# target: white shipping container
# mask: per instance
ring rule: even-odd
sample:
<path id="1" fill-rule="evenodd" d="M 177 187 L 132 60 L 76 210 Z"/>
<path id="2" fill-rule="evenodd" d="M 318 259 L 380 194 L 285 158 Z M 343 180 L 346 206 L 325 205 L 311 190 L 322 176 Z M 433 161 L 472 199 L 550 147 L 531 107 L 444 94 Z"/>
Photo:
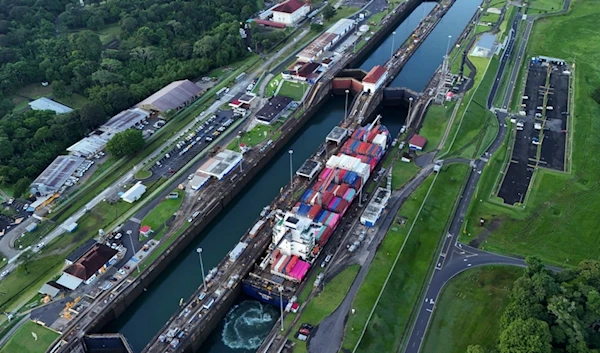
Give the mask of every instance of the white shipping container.
<path id="1" fill-rule="evenodd" d="M 373 143 L 378 145 L 382 147 L 385 147 L 387 143 L 387 135 L 383 134 L 379 134 L 374 138 Z"/>

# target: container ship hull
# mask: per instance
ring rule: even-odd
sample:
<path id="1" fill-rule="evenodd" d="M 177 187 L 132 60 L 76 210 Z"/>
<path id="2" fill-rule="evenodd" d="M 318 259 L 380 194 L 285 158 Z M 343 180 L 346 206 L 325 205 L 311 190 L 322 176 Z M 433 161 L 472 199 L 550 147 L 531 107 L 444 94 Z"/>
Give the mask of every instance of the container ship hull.
<path id="1" fill-rule="evenodd" d="M 323 168 L 316 172 L 301 196 L 290 210 L 275 210 L 271 244 L 261 261 L 243 282 L 243 289 L 246 294 L 264 303 L 279 306 L 281 302 L 288 310 L 297 300 L 295 296 L 299 286 L 308 279 L 307 275 L 322 250 L 341 222 L 346 212 L 357 197 L 386 152 L 390 141 L 388 128 L 378 125 L 377 121 L 353 131 L 345 131 L 342 138 L 337 140 L 331 157 L 327 159 Z M 320 161 L 312 160 L 320 166 Z"/>

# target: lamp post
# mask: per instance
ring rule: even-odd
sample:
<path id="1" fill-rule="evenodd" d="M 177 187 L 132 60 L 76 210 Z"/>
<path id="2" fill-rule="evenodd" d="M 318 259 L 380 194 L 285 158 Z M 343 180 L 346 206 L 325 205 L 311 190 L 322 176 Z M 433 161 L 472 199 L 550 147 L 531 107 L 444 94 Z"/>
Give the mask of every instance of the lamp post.
<path id="1" fill-rule="evenodd" d="M 346 96 L 345 105 L 344 124 L 345 122 L 346 124 L 348 106 L 348 96 L 350 91 L 347 88 L 345 91 Z"/>
<path id="2" fill-rule="evenodd" d="M 132 259 L 135 255 L 135 249 L 134 244 L 132 238 L 132 231 L 129 231 L 129 230 L 125 232 L 128 234 L 131 246 L 132 254 Z M 140 272 L 139 263 L 140 262 L 136 262 L 136 265 L 138 273 Z"/>
<path id="3" fill-rule="evenodd" d="M 446 52 L 445 54 L 447 58 L 449 54 L 449 49 L 450 43 L 452 36 L 450 35 L 448 35 L 448 39 Z"/>
<path id="4" fill-rule="evenodd" d="M 293 180 L 293 150 L 290 149 L 288 152 L 290 157 L 290 186 L 292 186 Z"/>
<path id="5" fill-rule="evenodd" d="M 392 34 L 393 35 L 392 38 L 392 44 L 390 57 L 392 57 L 394 53 L 395 39 L 396 31 L 393 31 Z"/>
<path id="6" fill-rule="evenodd" d="M 409 105 L 407 117 L 408 117 L 407 126 L 410 126 L 411 118 L 411 113 L 412 107 L 413 97 L 409 97 Z"/>
<path id="7" fill-rule="evenodd" d="M 202 252 L 202 248 L 197 248 L 197 252 L 199 255 L 200 263 L 201 267 L 202 275 L 204 290 L 207 291 L 207 285 L 205 279 L 205 274 L 203 265 Z"/>
<path id="8" fill-rule="evenodd" d="M 280 286 L 277 288 L 279 289 L 280 297 L 280 318 L 281 326 L 280 330 L 283 331 L 284 331 L 284 327 L 283 310 L 283 305 L 282 296 L 283 288 L 284 287 Z"/>

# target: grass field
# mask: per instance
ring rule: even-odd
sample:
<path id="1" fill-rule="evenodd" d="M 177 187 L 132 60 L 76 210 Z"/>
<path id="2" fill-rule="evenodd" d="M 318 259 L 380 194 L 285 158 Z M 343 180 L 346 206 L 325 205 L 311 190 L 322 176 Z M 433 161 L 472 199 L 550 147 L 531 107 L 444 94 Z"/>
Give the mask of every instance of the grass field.
<path id="1" fill-rule="evenodd" d="M 420 168 L 412 162 L 403 162 L 399 159 L 395 161 L 392 172 L 392 189 L 396 190 L 400 188 L 416 174 L 417 174 Z M 387 176 L 387 172 L 385 175 Z"/>
<path id="2" fill-rule="evenodd" d="M 480 19 L 480 22 L 486 23 L 491 22 L 489 23 L 495 24 L 500 19 L 500 15 L 491 13 L 487 13 L 483 15 L 482 15 Z"/>
<path id="3" fill-rule="evenodd" d="M 284 81 L 277 95 L 279 96 L 283 96 L 291 98 L 295 101 L 301 101 L 302 98 L 305 92 L 308 88 L 308 84 L 299 82 L 288 81 Z"/>
<path id="4" fill-rule="evenodd" d="M 460 156 L 466 158 L 473 158 L 480 154 L 487 141 L 493 138 L 493 130 L 497 125 L 495 117 L 486 107 L 488 95 L 494 80 L 499 63 L 499 61 L 495 56 L 491 60 L 483 58 L 471 57 L 470 58 L 477 70 L 474 87 L 475 92 L 472 90 L 467 93 L 461 103 L 449 135 L 447 142 L 443 148 L 449 155 Z"/>
<path id="5" fill-rule="evenodd" d="M 261 124 L 257 125 L 249 131 L 244 133 L 240 140 L 240 144 L 245 144 L 250 147 L 252 147 L 264 141 L 268 138 L 272 139 L 276 139 L 280 133 L 278 129 L 282 124 L 280 121 L 272 125 L 263 125 Z M 231 150 L 238 151 L 238 143 L 237 139 L 230 143 L 227 148 Z"/>
<path id="6" fill-rule="evenodd" d="M 0 350 L 0 353 L 44 353 L 59 335 L 58 333 L 28 320 L 25 324 L 23 324 Z"/>
<path id="7" fill-rule="evenodd" d="M 419 131 L 419 134 L 427 138 L 427 144 L 424 149 L 425 152 L 430 152 L 436 150 L 444 134 L 448 122 L 454 109 L 456 102 L 452 101 L 453 102 L 447 102 L 442 105 L 434 104 L 430 105 L 425 116 L 422 127 Z"/>
<path id="8" fill-rule="evenodd" d="M 528 0 L 528 12 L 526 12 L 530 14 L 541 13 L 548 13 L 555 12 L 561 9 L 564 4 L 564 0 Z"/>
<path id="9" fill-rule="evenodd" d="M 469 270 L 460 274 L 449 282 L 437 300 L 435 312 L 422 348 L 421 353 L 464 353 L 469 345 L 479 345 L 487 351 L 495 347 L 499 338 L 500 326 L 500 319 L 508 302 L 508 298 L 513 282 L 522 275 L 524 269 L 516 267 L 488 266 Z"/>
<path id="10" fill-rule="evenodd" d="M 164 225 L 167 220 L 179 209 L 183 200 L 183 191 L 176 190 L 173 192 L 177 192 L 179 196 L 177 199 L 166 199 L 162 201 L 151 211 L 146 215 L 142 221 L 141 226 L 146 225 L 150 226 L 153 230 L 157 231 L 160 227 Z"/>
<path id="11" fill-rule="evenodd" d="M 600 132 L 600 107 L 591 97 L 592 92 L 600 87 L 600 63 L 592 57 L 600 48 L 600 33 L 596 30 L 600 17 L 600 8 L 594 3 L 579 0 L 572 3 L 572 11 L 566 16 L 556 16 L 536 22 L 526 56 L 547 55 L 571 60 L 577 56 L 577 67 L 574 72 L 575 92 L 575 107 L 568 110 L 575 112 L 573 133 L 572 174 L 558 173 L 546 170 L 539 170 L 533 183 L 526 209 L 522 212 L 487 201 L 486 195 L 482 195 L 483 201 L 478 203 L 468 215 L 468 225 L 463 240 L 468 242 L 485 231 L 492 231 L 491 235 L 486 232 L 480 239 L 487 250 L 524 256 L 536 254 L 544 260 L 562 266 L 573 265 L 584 259 L 597 258 L 600 254 L 596 233 L 597 223 L 589 214 L 590 210 L 600 209 L 600 141 L 597 137 Z M 473 224 L 481 217 L 488 219 L 488 227 L 479 228 Z M 494 180 L 494 170 L 486 169 L 485 174 L 492 174 L 482 189 Z"/>
<path id="12" fill-rule="evenodd" d="M 279 74 L 273 77 L 266 86 L 265 88 L 264 95 L 266 97 L 270 97 L 274 96 L 280 84 L 283 79 L 281 73 L 279 73 Z"/>
<path id="13" fill-rule="evenodd" d="M 357 352 L 394 352 L 398 350 L 410 321 L 413 306 L 417 302 L 439 242 L 443 235 L 456 198 L 462 187 L 468 166 L 460 164 L 445 166 L 432 188 L 415 225 L 408 239 L 406 237 L 431 186 L 435 176 L 431 176 L 417 189 L 400 209 L 399 214 L 409 220 L 404 227 L 394 224 L 388 232 L 374 259 L 369 272 L 353 303 L 356 313 L 350 316 L 347 323 L 343 347 L 352 351 L 358 341 L 370 313 L 382 288 L 386 278 L 391 269 L 391 275 L 358 348 Z M 399 253 L 398 261 L 392 270 L 392 267 Z"/>
<path id="14" fill-rule="evenodd" d="M 302 323 L 308 323 L 314 326 L 318 324 L 335 310 L 342 301 L 347 293 L 360 269 L 360 265 L 352 265 L 340 273 L 324 286 L 323 291 L 310 300 L 302 312 L 300 318 L 291 333 L 294 336 Z M 306 347 L 306 343 L 296 339 L 297 338 L 290 337 L 292 341 L 296 342 L 295 353 L 302 353 L 307 351 Z"/>
<path id="15" fill-rule="evenodd" d="M 148 170 L 144 169 L 142 169 L 135 173 L 135 178 L 138 180 L 143 180 L 148 178 L 152 176 L 152 172 Z"/>
<path id="16" fill-rule="evenodd" d="M 96 31 L 96 32 L 99 36 L 100 40 L 103 45 L 106 45 L 112 42 L 112 41 L 117 40 L 122 31 L 120 25 L 116 24 L 115 25 L 107 26 L 106 28 Z"/>

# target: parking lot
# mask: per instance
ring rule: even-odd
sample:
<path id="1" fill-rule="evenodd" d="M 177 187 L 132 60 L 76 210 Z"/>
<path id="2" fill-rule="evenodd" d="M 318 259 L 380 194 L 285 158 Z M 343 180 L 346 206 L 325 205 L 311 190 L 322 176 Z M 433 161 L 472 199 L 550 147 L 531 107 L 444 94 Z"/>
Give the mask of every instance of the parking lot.
<path id="1" fill-rule="evenodd" d="M 569 90 L 569 74 L 564 72 L 566 67 L 562 66 L 553 66 L 550 76 L 550 90 L 548 94 L 545 116 L 544 133 L 543 140 L 541 145 L 540 162 L 540 166 L 564 172 L 566 163 L 565 159 L 567 136 L 567 131 L 569 110 L 568 106 Z"/>
<path id="2" fill-rule="evenodd" d="M 527 80 L 520 110 L 519 116 L 514 118 L 517 130 L 510 162 L 498 194 L 506 204 L 523 203 L 525 199 L 534 170 L 538 166 L 563 171 L 565 167 L 565 159 L 568 107 L 569 85 L 569 72 L 565 73 L 567 66 L 545 63 L 538 61 L 531 61 L 529 65 Z"/>
<path id="3" fill-rule="evenodd" d="M 149 169 L 153 174 L 151 179 L 155 179 L 161 177 L 169 176 L 179 170 L 210 144 L 216 138 L 237 120 L 243 117 L 236 114 L 230 109 L 225 111 L 218 111 L 215 115 L 204 122 L 200 122 L 192 128 L 184 132 L 174 148 L 168 152 Z"/>

